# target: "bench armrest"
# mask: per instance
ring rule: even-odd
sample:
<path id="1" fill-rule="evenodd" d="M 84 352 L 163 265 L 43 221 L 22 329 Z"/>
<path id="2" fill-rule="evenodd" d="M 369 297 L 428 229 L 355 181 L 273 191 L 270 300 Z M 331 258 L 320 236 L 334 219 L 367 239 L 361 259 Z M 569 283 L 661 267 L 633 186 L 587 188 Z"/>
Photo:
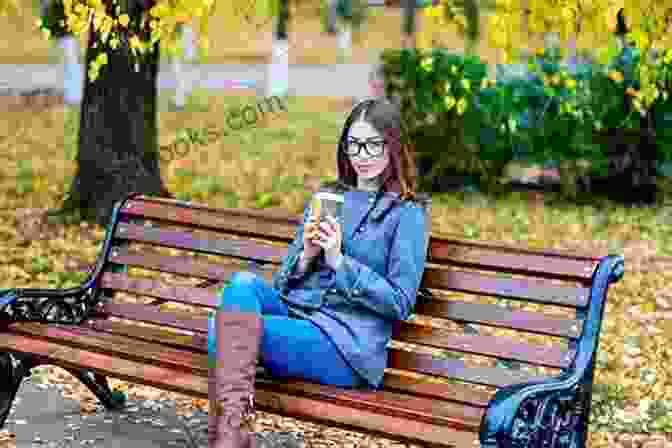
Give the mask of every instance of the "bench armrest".
<path id="1" fill-rule="evenodd" d="M 20 321 L 36 321 L 48 323 L 78 324 L 87 318 L 98 304 L 99 288 L 95 287 L 94 277 L 90 279 L 79 287 L 67 289 L 24 289 L 20 288 L 0 290 L 0 325 Z"/>
<path id="2" fill-rule="evenodd" d="M 48 323 L 73 324 L 77 325 L 88 318 L 99 304 L 101 292 L 99 285 L 100 275 L 105 265 L 109 255 L 113 238 L 119 221 L 121 210 L 127 201 L 141 194 L 133 191 L 115 203 L 105 237 L 102 250 L 94 267 L 89 273 L 87 280 L 78 287 L 66 289 L 44 289 L 26 288 L 4 289 L 0 290 L 0 325 L 21 321 L 36 321 Z"/>
<path id="3" fill-rule="evenodd" d="M 577 345 L 577 354 L 571 366 L 564 372 L 556 377 L 542 381 L 514 385 L 499 389 L 489 404 L 481 423 L 480 440 L 483 447 L 496 448 L 513 447 L 542 446 L 542 441 L 547 441 L 549 447 L 571 446 L 576 447 L 584 447 L 587 433 L 587 425 L 590 409 L 595 356 L 597 352 L 601 323 L 609 285 L 621 280 L 624 270 L 623 256 L 609 255 L 601 260 L 593 276 L 587 313 L 582 333 Z"/>

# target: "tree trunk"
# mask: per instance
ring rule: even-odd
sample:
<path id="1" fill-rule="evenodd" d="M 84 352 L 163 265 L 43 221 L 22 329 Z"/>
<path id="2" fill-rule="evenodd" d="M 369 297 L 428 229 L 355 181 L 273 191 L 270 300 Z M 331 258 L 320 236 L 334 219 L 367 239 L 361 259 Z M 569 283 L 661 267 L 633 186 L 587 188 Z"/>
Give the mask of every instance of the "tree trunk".
<path id="1" fill-rule="evenodd" d="M 268 66 L 266 84 L 266 96 L 286 96 L 289 92 L 289 54 L 288 32 L 290 17 L 290 9 L 289 0 L 280 0 L 279 9 L 279 13 L 274 26 L 271 62 Z"/>
<path id="2" fill-rule="evenodd" d="M 412 49 L 416 48 L 417 24 L 417 11 L 416 0 L 402 0 L 401 5 L 403 10 L 402 19 L 402 48 L 407 49 Z"/>
<path id="3" fill-rule="evenodd" d="M 89 79 L 88 71 L 89 63 L 96 58 L 100 50 L 94 46 L 98 34 L 91 29 L 86 55 L 84 95 L 81 110 L 76 174 L 71 185 L 69 195 L 60 213 L 78 211 L 84 219 L 93 220 L 102 225 L 108 224 L 115 202 L 131 192 L 172 197 L 163 184 L 160 173 L 157 137 L 157 79 L 159 55 L 158 42 L 152 54 L 143 56 L 143 62 L 137 65 L 138 71 L 136 72 L 127 39 L 122 39 L 121 45 L 114 51 L 107 50 L 109 61 L 100 71 L 99 78 L 92 83 Z M 140 13 L 138 6 L 134 13 Z"/>

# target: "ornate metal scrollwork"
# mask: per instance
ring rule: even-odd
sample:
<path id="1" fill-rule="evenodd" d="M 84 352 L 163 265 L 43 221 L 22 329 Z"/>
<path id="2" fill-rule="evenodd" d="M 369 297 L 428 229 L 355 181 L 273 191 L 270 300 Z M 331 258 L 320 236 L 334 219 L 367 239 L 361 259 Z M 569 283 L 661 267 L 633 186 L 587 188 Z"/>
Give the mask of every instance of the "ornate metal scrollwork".
<path id="1" fill-rule="evenodd" d="M 568 391 L 549 393 L 545 395 L 527 399 L 521 405 L 514 419 L 511 433 L 501 445 L 508 448 L 578 448 L 583 446 L 583 437 L 580 425 L 584 418 L 584 412 L 587 406 L 586 399 L 591 395 L 583 393 L 584 385 Z"/>
<path id="2" fill-rule="evenodd" d="M 69 294 L 59 290 L 10 290 L 0 295 L 0 299 L 9 295 L 16 295 L 13 299 L 2 305 L 3 301 L 0 300 L 0 321 L 16 322 L 21 321 L 35 321 L 47 323 L 72 324 L 77 325 L 89 317 L 100 302 L 100 290 L 93 285 L 83 290 L 75 291 Z"/>

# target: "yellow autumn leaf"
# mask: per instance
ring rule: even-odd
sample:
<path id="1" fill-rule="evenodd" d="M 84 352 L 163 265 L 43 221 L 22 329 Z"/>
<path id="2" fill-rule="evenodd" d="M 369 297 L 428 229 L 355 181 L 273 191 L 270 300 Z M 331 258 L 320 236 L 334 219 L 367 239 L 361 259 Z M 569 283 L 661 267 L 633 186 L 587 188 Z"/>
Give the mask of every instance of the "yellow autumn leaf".
<path id="1" fill-rule="evenodd" d="M 462 97 L 457 103 L 457 111 L 458 115 L 462 115 L 465 111 L 467 108 L 468 104 L 466 98 Z"/>
<path id="2" fill-rule="evenodd" d="M 125 28 L 127 27 L 130 21 L 130 18 L 128 14 L 123 14 L 118 17 L 118 21 L 121 26 Z"/>
<path id="3" fill-rule="evenodd" d="M 611 70 L 608 75 L 609 78 L 613 81 L 617 83 L 619 83 L 623 82 L 624 78 L 623 74 L 619 71 L 615 70 Z"/>

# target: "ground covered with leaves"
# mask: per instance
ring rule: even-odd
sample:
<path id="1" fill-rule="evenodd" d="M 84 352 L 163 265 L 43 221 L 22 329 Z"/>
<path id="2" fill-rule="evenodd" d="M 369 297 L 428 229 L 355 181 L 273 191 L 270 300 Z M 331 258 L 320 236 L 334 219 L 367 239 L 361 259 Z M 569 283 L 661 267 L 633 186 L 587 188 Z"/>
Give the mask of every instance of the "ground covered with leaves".
<path id="1" fill-rule="evenodd" d="M 627 208 L 602 199 L 583 206 L 566 202 L 551 193 L 512 193 L 496 199 L 479 193 L 452 193 L 433 196 L 432 231 L 465 239 L 492 240 L 517 243 L 536 248 L 572 249 L 583 252 L 602 251 L 624 254 L 626 271 L 623 280 L 610 289 L 597 362 L 590 440 L 590 447 L 666 447 L 663 433 L 672 433 L 672 311 L 672 259 L 667 228 L 672 219 L 672 210 L 665 207 Z M 75 171 L 78 113 L 56 105 L 45 109 L 24 109 L 4 114 L 0 127 L 0 270 L 0 288 L 21 287 L 63 288 L 78 285 L 97 258 L 105 231 L 102 227 L 84 222 L 61 225 L 48 222 L 43 213 L 60 205 Z M 322 179 L 336 177 L 336 143 L 350 103 L 329 98 L 289 98 L 286 112 L 265 115 L 257 124 L 212 142 L 193 143 L 184 158 L 161 164 L 162 175 L 169 189 L 180 198 L 215 206 L 249 208 L 276 208 L 299 214 L 309 194 Z M 165 112 L 167 97 L 161 97 L 160 142 L 165 145 L 180 138 L 186 128 L 203 129 L 209 124 L 224 127 L 223 118 L 230 108 L 258 101 L 253 97 L 214 96 L 196 91 L 185 112 Z M 318 446 L 407 446 L 390 441 L 261 413 L 260 423 L 265 429 L 300 430 Z M 189 415 L 195 408 L 206 408 L 208 402 L 114 379 L 112 385 L 125 391 L 131 398 L 144 399 L 170 398 L 176 400 L 182 413 Z M 47 381 L 67 383 L 66 393 L 81 400 L 83 413 L 94 411 L 95 397 L 65 371 L 49 366 L 36 369 L 34 374 Z"/>

